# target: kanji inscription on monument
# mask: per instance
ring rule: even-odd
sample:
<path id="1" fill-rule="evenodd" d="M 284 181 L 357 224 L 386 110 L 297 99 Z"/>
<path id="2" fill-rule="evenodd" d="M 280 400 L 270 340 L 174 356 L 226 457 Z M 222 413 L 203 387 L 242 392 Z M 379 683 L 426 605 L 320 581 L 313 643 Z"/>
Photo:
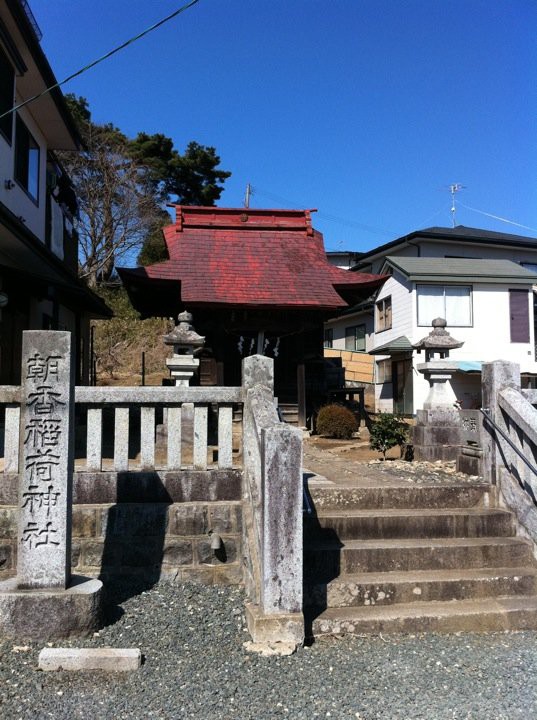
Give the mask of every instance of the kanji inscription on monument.
<path id="1" fill-rule="evenodd" d="M 71 356 L 71 333 L 56 331 L 28 331 L 23 334 L 21 397 L 18 560 L 18 587 L 22 589 L 41 588 L 67 588 L 70 578 L 73 446 L 70 430 L 73 426 L 74 383 Z"/>

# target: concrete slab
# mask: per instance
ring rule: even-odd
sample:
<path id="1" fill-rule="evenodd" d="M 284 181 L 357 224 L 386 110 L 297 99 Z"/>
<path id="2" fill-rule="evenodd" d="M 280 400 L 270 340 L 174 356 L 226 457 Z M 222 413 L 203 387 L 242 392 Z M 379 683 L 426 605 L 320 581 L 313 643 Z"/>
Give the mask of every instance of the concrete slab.
<path id="1" fill-rule="evenodd" d="M 97 648 L 45 648 L 40 652 L 38 661 L 39 669 L 46 671 L 95 671 L 99 670 L 108 672 L 129 671 L 137 670 L 141 665 L 141 652 L 139 648 L 125 649 Z"/>

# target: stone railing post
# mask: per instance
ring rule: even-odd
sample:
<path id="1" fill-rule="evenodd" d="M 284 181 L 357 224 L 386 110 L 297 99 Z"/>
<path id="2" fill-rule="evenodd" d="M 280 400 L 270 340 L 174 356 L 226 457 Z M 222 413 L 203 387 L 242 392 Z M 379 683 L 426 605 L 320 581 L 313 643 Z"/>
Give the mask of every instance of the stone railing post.
<path id="1" fill-rule="evenodd" d="M 302 435 L 298 429 L 280 422 L 274 404 L 273 381 L 273 360 L 262 356 L 250 356 L 243 361 L 244 421 L 243 431 L 245 500 L 250 506 L 253 528 L 245 543 L 246 552 L 257 554 L 257 570 L 249 580 L 258 586 L 250 589 L 251 603 L 247 604 L 248 627 L 254 641 L 262 643 L 284 642 L 296 646 L 304 641 L 304 628 L 302 601 Z"/>
<path id="2" fill-rule="evenodd" d="M 492 419 L 505 433 L 509 435 L 509 430 L 503 413 L 498 404 L 498 398 L 500 391 L 508 387 L 512 387 L 520 390 L 520 366 L 515 363 L 500 360 L 482 364 L 482 406 Z M 483 471 L 485 479 L 495 484 L 499 484 L 501 468 L 506 466 L 505 460 L 510 460 L 513 451 L 496 433 L 493 426 L 484 417 L 483 450 Z"/>

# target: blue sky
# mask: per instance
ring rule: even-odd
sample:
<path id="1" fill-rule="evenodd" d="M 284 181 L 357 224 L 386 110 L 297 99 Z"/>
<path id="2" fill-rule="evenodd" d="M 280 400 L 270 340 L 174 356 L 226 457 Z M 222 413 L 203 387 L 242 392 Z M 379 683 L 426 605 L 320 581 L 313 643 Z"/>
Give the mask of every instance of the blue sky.
<path id="1" fill-rule="evenodd" d="M 64 90 L 88 97 L 95 121 L 112 121 L 130 136 L 141 130 L 169 135 L 181 151 L 191 139 L 217 148 L 224 169 L 233 171 L 219 205 L 241 206 L 248 181 L 254 188 L 251 207 L 317 207 L 314 223 L 324 233 L 326 249 L 366 250 L 413 230 L 433 225 L 451 226 L 449 184 L 457 182 L 467 187 L 457 196 L 462 204 L 536 229 L 529 231 L 458 206 L 456 223 L 537 237 L 537 2 L 531 0 L 202 0 L 196 6 L 104 63 L 64 86 Z M 178 8 L 184 0 L 31 0 L 30 4 L 43 33 L 42 45 L 59 80 Z"/>

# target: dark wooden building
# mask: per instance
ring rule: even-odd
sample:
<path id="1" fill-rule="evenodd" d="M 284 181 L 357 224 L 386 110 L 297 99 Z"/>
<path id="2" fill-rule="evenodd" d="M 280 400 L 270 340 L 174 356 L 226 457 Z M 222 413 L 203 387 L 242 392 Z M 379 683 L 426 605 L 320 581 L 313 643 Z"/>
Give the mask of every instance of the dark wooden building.
<path id="1" fill-rule="evenodd" d="M 330 265 L 326 258 L 322 235 L 312 227 L 310 211 L 176 206 L 176 223 L 163 229 L 169 260 L 146 267 L 118 270 L 134 306 L 143 316 L 175 316 L 184 309 L 193 313 L 195 329 L 207 338 L 206 358 L 202 363 L 201 381 L 229 385 L 240 384 L 241 358 L 257 352 L 275 358 L 275 392 L 281 402 L 298 402 L 304 421 L 305 397 L 312 408 L 326 393 L 323 352 L 323 321 L 337 310 L 356 303 L 384 281 L 382 276 L 350 272 Z"/>

